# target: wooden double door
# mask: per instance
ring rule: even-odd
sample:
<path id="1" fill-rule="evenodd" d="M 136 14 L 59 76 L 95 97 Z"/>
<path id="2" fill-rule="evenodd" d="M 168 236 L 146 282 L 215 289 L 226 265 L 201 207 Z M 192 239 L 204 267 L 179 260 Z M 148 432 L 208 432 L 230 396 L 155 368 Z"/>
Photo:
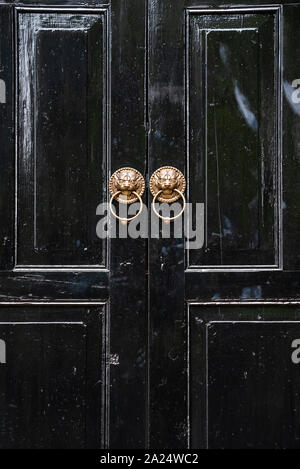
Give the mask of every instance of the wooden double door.
<path id="1" fill-rule="evenodd" d="M 137 0 L 37 2 L 0 1 L 0 371 L 0 448 L 300 448 L 300 123 L 300 6 L 291 1 L 228 3 L 197 0 Z M 187 179 L 187 202 L 203 205 L 203 244 L 188 250 L 186 236 L 99 239 L 97 235 L 98 205 L 109 200 L 108 181 L 114 170 L 131 166 L 143 174 L 148 189 L 150 174 L 166 164 L 180 169 Z M 142 199 L 150 211 L 152 196 L 147 192 Z"/>

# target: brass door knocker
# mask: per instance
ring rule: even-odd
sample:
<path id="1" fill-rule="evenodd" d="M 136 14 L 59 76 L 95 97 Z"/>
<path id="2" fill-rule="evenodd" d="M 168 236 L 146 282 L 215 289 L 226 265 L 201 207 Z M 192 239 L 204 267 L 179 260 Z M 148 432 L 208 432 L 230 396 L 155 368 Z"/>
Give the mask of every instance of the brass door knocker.
<path id="1" fill-rule="evenodd" d="M 150 180 L 150 190 L 152 195 L 154 196 L 152 204 L 153 210 L 156 215 L 166 223 L 168 223 L 179 218 L 183 214 L 186 207 L 186 200 L 184 194 L 186 187 L 186 181 L 184 176 L 181 171 L 171 166 L 164 166 L 154 172 Z M 183 205 L 182 209 L 179 214 L 178 214 L 173 217 L 162 217 L 157 210 L 155 205 L 156 201 L 170 204 L 180 199 L 182 197 Z"/>
<path id="2" fill-rule="evenodd" d="M 141 197 L 145 190 L 145 182 L 142 174 L 138 171 L 130 167 L 119 168 L 111 177 L 109 185 L 109 190 L 112 197 L 109 204 L 110 210 L 114 217 L 120 220 L 122 224 L 126 224 L 138 217 L 142 213 L 143 207 L 143 203 Z M 132 204 L 138 201 L 140 202 L 140 207 L 138 213 L 134 216 L 130 218 L 123 218 L 118 216 L 113 206 L 113 201 L 115 200 L 122 204 Z"/>

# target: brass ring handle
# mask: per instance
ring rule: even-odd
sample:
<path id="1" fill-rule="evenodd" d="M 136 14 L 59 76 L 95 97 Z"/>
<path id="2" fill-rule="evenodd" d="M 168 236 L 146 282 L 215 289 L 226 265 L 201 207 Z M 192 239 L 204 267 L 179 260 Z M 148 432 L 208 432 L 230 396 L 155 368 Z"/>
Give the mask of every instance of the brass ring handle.
<path id="1" fill-rule="evenodd" d="M 159 196 L 163 191 L 161 190 L 154 196 L 152 204 L 153 210 L 156 215 L 166 223 L 170 223 L 170 222 L 175 220 L 180 217 L 184 213 L 186 206 L 186 200 L 184 194 L 179 190 L 175 188 L 174 191 L 176 191 L 182 199 L 183 201 L 183 207 L 179 214 L 173 217 L 164 217 L 156 210 L 155 203 L 157 199 Z"/>
<path id="2" fill-rule="evenodd" d="M 140 207 L 138 213 L 134 216 L 130 218 L 125 218 L 118 216 L 114 209 L 113 208 L 113 202 L 116 197 L 121 194 L 121 191 L 116 191 L 112 196 L 110 200 L 109 207 L 112 214 L 116 219 L 120 220 L 122 224 L 126 224 L 135 219 L 142 213 L 143 208 L 143 204 L 142 200 L 140 196 L 137 192 L 133 191 L 132 190 L 132 194 L 133 194 L 136 196 L 140 203 Z"/>
<path id="3" fill-rule="evenodd" d="M 109 184 L 109 190 L 112 197 L 111 197 L 109 205 L 112 215 L 124 225 L 137 218 L 142 213 L 143 207 L 143 203 L 141 197 L 143 195 L 145 188 L 145 182 L 141 173 L 135 169 L 130 167 L 124 167 L 119 169 L 111 176 Z M 121 204 L 129 205 L 139 201 L 140 205 L 140 209 L 136 215 L 130 218 L 123 218 L 118 216 L 113 206 L 113 201 L 115 200 Z"/>
<path id="4" fill-rule="evenodd" d="M 186 187 L 186 181 L 182 172 L 173 166 L 165 166 L 156 170 L 152 175 L 150 179 L 150 191 L 154 198 L 152 204 L 153 210 L 156 215 L 165 222 L 168 223 L 180 217 L 184 213 L 186 206 L 186 200 L 184 194 Z M 157 200 L 162 203 L 166 203 L 171 204 L 181 198 L 183 201 L 183 207 L 179 214 L 178 214 L 173 217 L 164 217 L 158 213 L 155 207 L 155 203 Z"/>

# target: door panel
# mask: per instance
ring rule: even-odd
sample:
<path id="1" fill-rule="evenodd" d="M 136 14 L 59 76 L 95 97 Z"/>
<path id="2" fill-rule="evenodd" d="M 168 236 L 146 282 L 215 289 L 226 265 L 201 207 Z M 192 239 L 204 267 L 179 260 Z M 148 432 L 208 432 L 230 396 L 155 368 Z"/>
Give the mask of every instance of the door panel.
<path id="1" fill-rule="evenodd" d="M 300 159 L 299 137 L 300 123 L 299 119 L 300 113 L 300 104 L 299 104 L 297 88 L 293 87 L 294 81 L 299 79 L 299 68 L 298 60 L 294 59 L 299 56 L 300 24 L 300 9 L 298 4 L 293 6 L 284 7 L 283 11 L 284 17 L 283 52 L 283 125 L 284 131 L 282 136 L 283 148 L 283 228 L 284 232 L 283 243 L 283 250 L 284 266 L 286 270 L 295 271 L 299 271 L 300 263 L 300 253 L 299 249 L 300 231 L 299 191 Z M 293 282 L 297 281 L 295 274 Z"/>
<path id="2" fill-rule="evenodd" d="M 5 363 L 0 363 L 0 413 L 1 417 L 0 448 L 83 448 L 100 446 L 104 437 L 104 409 L 101 403 L 105 395 L 105 345 L 103 341 L 106 321 L 104 307 L 85 310 L 76 306 L 66 308 L 62 306 L 50 307 L 13 308 L 9 307 L 1 307 L 0 338 L 6 349 Z"/>
<path id="3" fill-rule="evenodd" d="M 188 251 L 188 268 L 199 268 L 254 267 L 258 265 L 267 265 L 271 268 L 279 265 L 279 222 L 278 203 L 279 179 L 277 175 L 279 147 L 277 128 L 280 124 L 279 104 L 280 88 L 278 79 L 279 57 L 277 44 L 279 23 L 277 10 L 254 14 L 243 12 L 207 14 L 195 9 L 187 11 L 187 32 L 189 40 L 187 74 L 188 161 L 190 170 L 190 201 L 203 202 L 205 206 L 205 244 L 202 249 Z"/>
<path id="4" fill-rule="evenodd" d="M 107 16 L 108 10 L 79 12 L 75 10 L 64 13 L 59 11 L 42 13 L 18 10 L 17 18 L 18 54 L 18 116 L 19 120 L 18 157 L 17 240 L 16 267 L 34 266 L 47 267 L 106 267 L 106 243 L 96 236 L 96 206 L 104 201 L 107 175 L 107 144 L 106 140 L 108 103 L 106 94 L 108 74 L 107 65 Z"/>
<path id="5" fill-rule="evenodd" d="M 192 425 L 191 442 L 193 447 L 224 448 L 299 448 L 299 415 L 300 409 L 299 390 L 299 363 L 296 347 L 300 336 L 299 319 L 299 307 L 285 306 L 212 306 L 206 307 L 193 304 L 189 308 L 190 352 L 190 412 Z"/>
<path id="6" fill-rule="evenodd" d="M 29 9 L 16 9 L 14 5 L 1 5 L 0 15 L 2 27 L 1 82 L 5 89 L 5 103 L 0 102 L 3 149 L 1 163 L 1 203 L 0 207 L 2 223 L 0 272 L 1 298 L 5 300 L 86 300 L 106 300 L 108 296 L 108 256 L 107 241 L 97 238 L 95 229 L 98 219 L 96 212 L 98 204 L 106 200 L 109 148 L 107 136 L 110 120 L 109 115 L 109 75 L 108 56 L 110 52 L 108 29 L 110 13 L 108 7 L 93 9 L 66 8 L 62 11 L 55 8 Z M 71 86 L 71 76 L 77 75 L 77 80 Z M 56 43 L 66 38 L 63 47 Z M 16 50 L 12 47 L 16 36 Z"/>

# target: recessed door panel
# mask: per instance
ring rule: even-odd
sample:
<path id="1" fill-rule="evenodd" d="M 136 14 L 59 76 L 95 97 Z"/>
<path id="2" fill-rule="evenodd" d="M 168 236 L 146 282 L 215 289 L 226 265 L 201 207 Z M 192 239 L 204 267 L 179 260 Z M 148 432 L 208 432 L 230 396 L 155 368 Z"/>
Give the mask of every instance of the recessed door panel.
<path id="1" fill-rule="evenodd" d="M 203 202 L 205 207 L 205 218 L 196 222 L 204 224 L 204 246 L 200 249 L 189 252 L 188 261 L 189 267 L 213 268 L 232 267 L 279 266 L 279 223 L 278 200 L 279 180 L 277 175 L 280 152 L 277 129 L 280 122 L 279 105 L 280 90 L 278 69 L 279 59 L 277 44 L 278 30 L 278 18 L 275 12 L 262 12 L 258 14 L 245 12 L 202 14 L 200 10 L 191 10 L 188 15 L 188 62 L 187 79 L 188 101 L 188 156 L 190 167 L 190 198 L 192 203 Z"/>
<path id="2" fill-rule="evenodd" d="M 0 338 L 0 448 L 79 448 L 96 447 L 104 441 L 103 400 L 105 391 L 104 351 L 102 337 L 105 321 L 103 308 L 96 308 L 88 312 L 75 306 L 68 310 L 69 317 L 58 307 L 53 306 L 46 308 L 32 307 L 27 309 L 1 308 Z"/>
<path id="3" fill-rule="evenodd" d="M 300 396 L 299 392 L 300 380 L 299 368 L 300 364 L 300 335 L 299 308 L 294 307 L 274 306 L 261 307 L 237 305 L 233 307 L 222 306 L 219 313 L 213 307 L 205 308 L 190 306 L 190 351 L 192 376 L 191 381 L 191 431 L 193 447 L 224 448 L 300 448 Z"/>
<path id="4" fill-rule="evenodd" d="M 17 159 L 18 163 L 17 186 L 18 192 L 16 222 L 17 237 L 16 242 L 16 264 L 20 267 L 36 265 L 55 268 L 66 267 L 103 267 L 106 263 L 106 243 L 96 236 L 96 210 L 99 203 L 105 200 L 107 172 L 107 82 L 108 78 L 107 55 L 107 10 L 86 13 L 74 11 L 69 13 L 51 12 L 43 13 L 19 12 L 17 25 L 18 41 L 18 126 L 19 130 Z"/>

